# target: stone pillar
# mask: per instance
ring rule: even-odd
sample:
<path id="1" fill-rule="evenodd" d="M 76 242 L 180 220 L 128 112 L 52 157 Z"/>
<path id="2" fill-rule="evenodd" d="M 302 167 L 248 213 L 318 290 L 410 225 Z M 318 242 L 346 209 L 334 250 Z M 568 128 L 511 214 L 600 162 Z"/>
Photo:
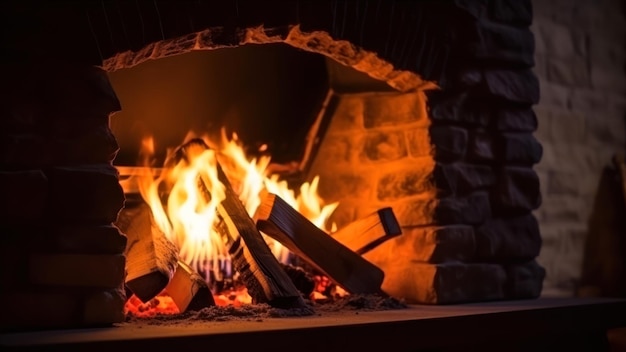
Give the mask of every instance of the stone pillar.
<path id="1" fill-rule="evenodd" d="M 81 327 L 104 325 L 123 321 L 125 295 L 123 290 L 126 237 L 112 224 L 124 203 L 124 195 L 118 181 L 118 173 L 111 163 L 119 149 L 109 127 L 109 115 L 121 107 L 103 71 L 98 68 L 48 62 L 30 62 L 5 65 L 1 116 L 0 183 L 1 202 L 0 227 L 2 232 L 0 252 L 0 299 L 4 304 L 0 325 L 2 329 Z"/>
<path id="2" fill-rule="evenodd" d="M 530 1 L 503 1 L 448 2 L 439 4 L 449 16 L 451 54 L 441 89 L 400 93 L 377 92 L 339 95 L 335 98 L 334 115 L 312 171 L 321 175 L 320 191 L 325 199 L 343 200 L 334 217 L 339 226 L 383 206 L 392 206 L 403 229 L 403 234 L 382 244 L 363 256 L 383 268 L 386 275 L 383 289 L 391 295 L 411 302 L 440 304 L 501 299 L 535 298 L 540 294 L 545 272 L 535 261 L 542 244 L 537 222 L 532 213 L 541 203 L 539 179 L 533 167 L 542 157 L 542 146 L 533 136 L 538 123 L 531 106 L 539 101 L 539 84 L 532 71 L 534 43 L 529 27 L 532 17 Z"/>

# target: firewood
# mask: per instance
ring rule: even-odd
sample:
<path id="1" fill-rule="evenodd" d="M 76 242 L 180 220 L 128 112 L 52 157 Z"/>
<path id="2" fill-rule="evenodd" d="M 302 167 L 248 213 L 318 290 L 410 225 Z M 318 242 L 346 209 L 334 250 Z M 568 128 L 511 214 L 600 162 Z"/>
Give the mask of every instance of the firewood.
<path id="1" fill-rule="evenodd" d="M 317 227 L 278 196 L 270 193 L 265 193 L 255 216 L 258 229 L 278 241 L 309 264 L 351 293 L 373 293 L 378 294 L 382 292 L 380 288 L 384 278 L 383 271 L 334 239 L 329 235 Z"/>
<path id="2" fill-rule="evenodd" d="M 180 312 L 185 312 L 189 310 L 199 310 L 206 307 L 214 306 L 215 302 L 212 294 L 205 280 L 187 264 L 179 260 L 175 274 L 168 285 L 165 289 L 167 293 L 172 299 L 178 308 Z"/>
<path id="3" fill-rule="evenodd" d="M 387 207 L 381 209 L 351 223 L 339 230 L 331 234 L 334 239 L 355 252 L 362 255 L 382 243 L 402 233 L 400 226 L 391 207 Z"/>
<path id="4" fill-rule="evenodd" d="M 278 307 L 284 307 L 305 308 L 306 304 L 299 292 L 282 268 L 248 214 L 243 204 L 238 197 L 218 162 L 216 166 L 219 181 L 225 186 L 225 198 L 216 209 L 219 222 L 216 228 L 224 240 L 231 256 L 234 268 L 240 273 L 242 282 L 246 285 L 249 293 L 255 303 L 266 303 Z M 202 140 L 194 139 L 181 146 L 176 153 L 179 160 L 184 160 L 196 153 L 200 153 L 209 148 Z M 198 185 L 202 188 L 201 192 L 210 196 L 204 179 L 200 178 Z"/>
<path id="5" fill-rule="evenodd" d="M 127 234 L 126 261 L 126 285 L 141 301 L 146 302 L 153 298 L 165 288 L 174 275 L 178 259 L 178 249 L 165 236 L 158 228 L 154 222 L 149 205 L 143 204 L 135 208 L 124 210 L 120 216 L 117 225 L 123 233 Z"/>

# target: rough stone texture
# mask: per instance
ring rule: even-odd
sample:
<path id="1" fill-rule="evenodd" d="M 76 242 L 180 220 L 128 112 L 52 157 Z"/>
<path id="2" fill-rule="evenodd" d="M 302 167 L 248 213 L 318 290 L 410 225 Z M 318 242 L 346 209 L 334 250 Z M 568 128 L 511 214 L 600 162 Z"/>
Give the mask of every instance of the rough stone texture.
<path id="1" fill-rule="evenodd" d="M 454 123 L 467 124 L 475 126 L 485 126 L 489 123 L 490 113 L 483 107 L 478 104 L 475 96 L 471 96 L 469 93 L 465 92 L 449 96 L 432 92 L 429 98 L 430 117 L 433 121 Z"/>
<path id="2" fill-rule="evenodd" d="M 107 164 L 72 167 L 59 167 L 48 169 L 46 173 L 50 186 L 49 195 L 46 211 L 49 216 L 59 221 L 77 222 L 110 223 L 115 221 L 124 204 L 124 194 L 119 182 L 119 176 L 116 168 Z"/>
<path id="3" fill-rule="evenodd" d="M 494 211 L 499 214 L 522 214 L 535 209 L 540 205 L 541 199 L 539 179 L 535 171 L 531 168 L 517 167 L 503 167 L 498 173 L 496 186 L 491 193 L 491 199 Z"/>
<path id="4" fill-rule="evenodd" d="M 494 124 L 497 129 L 501 131 L 508 131 L 531 132 L 536 131 L 538 124 L 536 114 L 532 108 L 510 108 L 499 109 L 495 115 Z"/>
<path id="5" fill-rule="evenodd" d="M 46 202 L 48 185 L 47 179 L 44 173 L 40 170 L 28 170 L 26 171 L 0 171 L 0 203 L 1 212 L 0 213 L 0 219 L 4 225 L 9 223 L 38 220 L 43 217 Z"/>
<path id="6" fill-rule="evenodd" d="M 538 262 L 546 268 L 544 291 L 561 295 L 574 295 L 580 279 L 586 236 L 595 234 L 589 227 L 589 219 L 603 168 L 609 164 L 614 153 L 623 152 L 626 144 L 626 106 L 621 103 L 624 99 L 626 51 L 624 47 L 624 36 L 626 32 L 626 20 L 622 2 L 610 0 L 604 1 L 549 1 L 533 0 L 534 17 L 531 29 L 536 38 L 535 72 L 541 81 L 541 95 L 539 104 L 535 107 L 538 123 L 537 138 L 544 148 L 543 160 L 534 167 L 542 178 L 542 205 L 536 212 L 544 242 Z"/>
<path id="7" fill-rule="evenodd" d="M 427 119 L 425 112 L 424 99 L 419 96 L 422 94 L 403 94 L 405 95 L 379 93 L 381 94 L 371 95 L 365 98 L 364 103 L 364 124 L 366 128 L 397 125 L 398 124 L 419 122 L 426 123 Z"/>
<path id="8" fill-rule="evenodd" d="M 456 126 L 434 125 L 429 128 L 429 133 L 435 160 L 450 161 L 461 159 L 466 155 L 468 142 L 468 135 L 467 130 Z M 417 140 L 419 137 L 410 138 L 410 140 Z M 413 150 L 412 151 L 415 155 L 420 153 Z M 418 144 L 415 141 L 414 144 Z"/>
<path id="9" fill-rule="evenodd" d="M 537 221 L 531 213 L 524 216 L 513 218 L 508 217 L 504 218 L 493 218 L 488 220 L 483 224 L 477 228 L 475 232 L 477 257 L 479 261 L 504 263 L 519 262 L 531 260 L 539 255 L 542 242 Z"/>
<path id="10" fill-rule="evenodd" d="M 433 173 L 434 182 L 440 194 L 448 194 L 461 196 L 475 191 L 488 188 L 495 184 L 495 176 L 492 167 L 484 165 L 478 165 L 462 163 L 455 163 L 447 164 L 437 163 Z"/>
<path id="11" fill-rule="evenodd" d="M 95 67 L 51 61 L 42 62 L 27 60 L 21 63 L 6 64 L 1 85 L 5 88 L 0 111 L 0 175 L 3 213 L 0 246 L 0 298 L 11 303 L 5 308 L 0 324 L 4 328 L 65 328 L 109 324 L 124 320 L 123 298 L 114 299 L 101 291 L 123 290 L 126 237 L 111 225 L 124 203 L 124 195 L 119 183 L 117 170 L 111 165 L 119 147 L 109 125 L 110 114 L 120 109 L 120 104 L 109 83 L 105 72 Z"/>
<path id="12" fill-rule="evenodd" d="M 36 285 L 68 286 L 83 287 L 117 288 L 122 286 L 125 275 L 125 258 L 123 254 L 111 255 L 62 254 L 31 254 L 29 260 L 29 278 L 30 282 Z"/>
<path id="13" fill-rule="evenodd" d="M 523 264 L 505 265 L 504 268 L 507 276 L 504 288 L 504 294 L 507 299 L 519 299 L 536 298 L 540 296 L 542 289 L 543 283 L 546 273 L 545 269 L 533 260 Z"/>
<path id="14" fill-rule="evenodd" d="M 493 264 L 465 264 L 461 263 L 427 264 L 404 261 L 397 262 L 389 262 L 378 264 L 385 271 L 385 279 L 382 286 L 383 291 L 397 298 L 404 299 L 409 303 L 441 304 L 504 299 L 503 286 L 507 277 L 502 266 Z"/>
<path id="15" fill-rule="evenodd" d="M 477 192 L 464 197 L 447 197 L 436 200 L 434 199 L 424 200 L 420 199 L 412 200 L 403 200 L 392 204 L 398 220 L 401 226 L 419 226 L 435 224 L 465 224 L 474 225 L 483 223 L 489 217 L 491 212 L 488 194 L 485 192 Z"/>
<path id="16" fill-rule="evenodd" d="M 495 135 L 495 143 L 494 143 L 496 158 L 504 163 L 527 165 L 532 165 L 538 163 L 541 159 L 543 153 L 543 149 L 540 143 L 529 133 L 506 133 L 506 134 Z"/>
<path id="17" fill-rule="evenodd" d="M 406 228 L 402 229 L 402 234 L 385 242 L 364 254 L 364 258 L 374 263 L 379 263 L 393 261 L 397 256 L 409 261 L 433 263 L 442 263 L 452 261 L 461 261 L 465 262 L 472 261 L 475 257 L 475 245 L 474 230 L 472 226 L 454 225 L 448 226 Z"/>

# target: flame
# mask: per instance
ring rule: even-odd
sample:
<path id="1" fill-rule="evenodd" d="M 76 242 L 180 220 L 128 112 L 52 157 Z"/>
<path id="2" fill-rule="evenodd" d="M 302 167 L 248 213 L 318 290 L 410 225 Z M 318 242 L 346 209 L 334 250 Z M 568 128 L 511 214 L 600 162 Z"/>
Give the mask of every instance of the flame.
<path id="1" fill-rule="evenodd" d="M 180 258 L 201 274 L 212 272 L 215 278 L 219 280 L 225 275 L 230 275 L 230 260 L 227 249 L 214 225 L 217 220 L 217 207 L 225 197 L 224 186 L 217 178 L 217 160 L 251 217 L 261 203 L 260 194 L 265 190 L 277 194 L 320 228 L 328 232 L 337 229 L 334 224 L 325 228 L 329 218 L 339 203 L 325 204 L 317 193 L 319 178 L 315 177 L 311 183 L 305 182 L 300 186 L 298 194 L 290 188 L 286 181 L 279 179 L 279 175 L 269 173 L 270 158 L 267 154 L 256 158 L 249 158 L 235 133 L 228 139 L 223 129 L 219 139 L 214 141 L 207 136 L 198 137 L 192 133 L 188 134 L 182 145 L 194 138 L 201 138 L 211 149 L 195 149 L 188 153 L 186 160 L 177 160 L 174 150 L 169 149 L 164 168 L 159 172 L 154 166 L 154 140 L 150 137 L 143 139 L 140 161 L 149 171 L 137 172 L 133 175 L 143 198 L 151 208 L 155 222 L 159 228 L 179 249 Z M 290 254 L 281 244 L 264 235 L 268 245 L 278 260 L 286 264 Z M 205 185 L 209 194 L 204 194 L 198 186 L 199 179 Z M 267 151 L 267 146 L 263 145 L 259 151 Z M 208 273 L 205 278 L 209 281 Z"/>

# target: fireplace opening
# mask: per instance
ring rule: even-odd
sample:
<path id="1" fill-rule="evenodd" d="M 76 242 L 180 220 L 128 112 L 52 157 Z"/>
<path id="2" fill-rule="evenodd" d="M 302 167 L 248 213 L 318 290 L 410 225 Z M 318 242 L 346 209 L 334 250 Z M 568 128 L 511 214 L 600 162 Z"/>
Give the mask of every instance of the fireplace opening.
<path id="1" fill-rule="evenodd" d="M 255 209 L 265 204 L 261 195 L 252 192 L 264 189 L 277 194 L 278 202 L 285 202 L 299 213 L 301 224 L 313 223 L 324 231 L 296 229 L 318 237 L 337 230 L 330 218 L 341 197 L 326 203 L 318 194 L 319 176 L 308 172 L 335 114 L 355 113 L 350 111 L 337 112 L 341 95 L 391 95 L 400 93 L 387 82 L 370 76 L 367 65 L 358 70 L 336 61 L 330 52 L 315 53 L 283 43 L 265 43 L 209 50 L 171 53 L 165 57 L 114 70 L 107 74 L 123 108 L 112 118 L 111 127 L 121 148 L 114 162 L 120 172 L 127 203 L 115 224 L 128 236 L 126 285 L 133 294 L 126 307 L 135 315 L 153 315 L 154 311 L 169 312 L 172 306 L 170 297 L 156 295 L 175 290 L 169 283 L 181 266 L 195 275 L 201 274 L 220 304 L 239 304 L 251 302 L 230 255 L 224 234 L 210 228 L 210 215 L 192 224 L 195 213 L 180 219 L 180 209 L 184 208 L 175 197 L 188 201 L 191 193 L 200 192 L 193 197 L 214 196 L 208 171 L 195 171 L 202 185 L 199 190 L 195 185 L 176 196 L 177 181 L 164 182 L 174 176 L 169 170 L 180 161 L 180 153 L 197 146 L 194 141 L 213 148 L 224 172 L 251 217 L 256 218 Z M 337 284 L 336 277 L 326 277 L 325 267 L 300 258 L 326 255 L 322 253 L 290 252 L 274 236 L 262 235 L 287 273 L 300 277 L 298 290 L 309 298 L 327 299 L 328 295 L 345 296 L 344 282 L 353 293 L 380 293 L 380 282 L 367 288 L 347 282 L 367 274 L 350 274 Z M 390 207 L 370 215 L 374 220 L 387 217 L 382 225 L 390 228 L 377 235 L 395 236 L 402 233 Z M 165 248 L 137 254 L 137 248 L 146 236 L 153 242 L 170 241 L 179 252 L 164 256 Z M 151 255 L 171 264 L 157 268 L 160 273 L 136 270 L 139 261 Z M 348 270 L 361 270 L 382 281 L 382 272 L 362 258 Z M 216 204 L 206 200 L 192 205 L 195 210 L 206 207 L 220 217 Z M 344 243 L 334 241 L 328 249 L 335 247 L 347 252 Z M 381 244 L 385 238 L 378 238 L 376 243 L 362 242 L 361 246 Z M 148 187 L 159 188 L 158 193 L 149 194 Z M 204 139 L 192 139 L 191 135 L 202 135 Z M 291 33 L 297 38 L 299 34 L 296 27 Z M 186 168 L 195 162 L 186 159 Z M 327 40 L 327 33 L 316 35 Z M 403 151 L 385 151 L 394 155 Z M 392 143 L 383 148 L 397 148 Z"/>

